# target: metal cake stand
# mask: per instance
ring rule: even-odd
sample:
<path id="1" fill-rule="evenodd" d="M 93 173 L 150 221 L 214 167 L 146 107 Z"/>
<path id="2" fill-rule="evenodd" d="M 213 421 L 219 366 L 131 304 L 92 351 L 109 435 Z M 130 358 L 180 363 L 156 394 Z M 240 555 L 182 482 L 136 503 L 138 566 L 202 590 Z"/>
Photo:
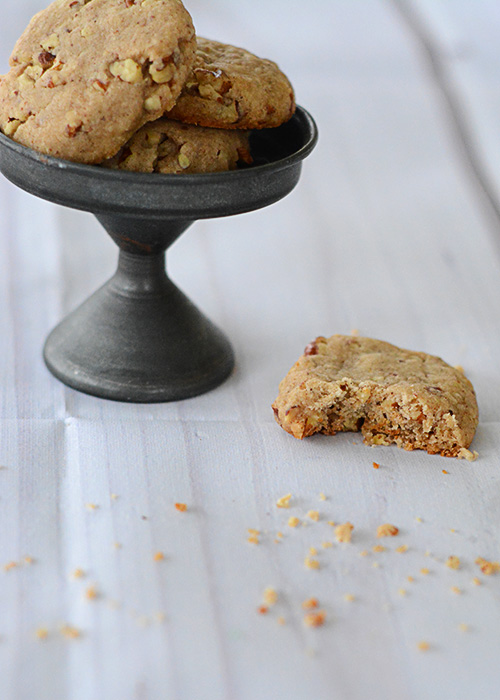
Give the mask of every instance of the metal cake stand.
<path id="1" fill-rule="evenodd" d="M 312 151 L 317 141 L 316 124 L 308 113 L 299 107 L 292 120 L 279 128 L 253 132 L 251 146 L 256 165 L 247 169 L 223 173 L 170 175 L 136 173 L 99 168 L 48 157 L 22 146 L 0 133 L 0 170 L 14 184 L 34 195 L 67 207 L 93 212 L 120 249 L 118 268 L 114 276 L 52 331 L 45 344 L 44 357 L 49 370 L 64 383 L 77 390 L 103 398 L 122 401 L 151 403 L 186 399 L 214 389 L 226 379 L 234 367 L 234 353 L 225 335 L 206 318 L 166 275 L 165 252 L 195 220 L 235 215 L 265 207 L 288 195 L 299 181 L 303 161 Z"/>

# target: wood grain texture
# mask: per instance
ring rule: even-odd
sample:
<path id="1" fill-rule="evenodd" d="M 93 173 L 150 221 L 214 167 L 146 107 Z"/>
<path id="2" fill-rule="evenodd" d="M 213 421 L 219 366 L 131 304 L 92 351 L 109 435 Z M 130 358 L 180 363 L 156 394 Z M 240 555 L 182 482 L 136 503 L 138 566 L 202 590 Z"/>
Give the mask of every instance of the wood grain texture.
<path id="1" fill-rule="evenodd" d="M 189 6 L 199 32 L 278 60 L 296 86 L 298 99 L 317 119 L 322 137 L 295 193 L 277 205 L 239 218 L 196 223 L 174 246 L 167 261 L 172 278 L 231 338 L 237 354 L 237 370 L 225 385 L 210 394 L 174 405 L 134 406 L 96 400 L 62 387 L 44 368 L 40 350 L 51 327 L 113 274 L 117 252 L 91 216 L 41 203 L 0 180 L 0 464 L 0 586 L 0 697 L 4 700 L 285 700 L 470 700 L 497 700 L 499 680 L 500 574 L 485 577 L 474 562 L 477 557 L 500 560 L 499 394 L 500 390 L 500 237 L 495 210 L 499 189 L 500 140 L 498 130 L 500 55 L 494 30 L 499 11 L 493 1 L 374 0 L 364 3 L 319 0 L 236 3 L 192 1 Z M 318 334 L 348 333 L 355 328 L 365 335 L 435 354 L 463 367 L 477 389 L 481 421 L 473 446 L 481 455 L 474 464 L 388 448 L 368 449 L 355 434 L 296 441 L 277 427 L 270 409 L 279 382 L 307 343 Z M 21 0 L 2 9 L 0 57 L 5 70 L 10 45 L 42 2 Z M 304 627 L 302 602 L 315 595 L 328 616 L 324 628 Z M 400 535 L 383 541 L 386 551 L 373 552 L 378 524 L 396 523 Z M 338 544 L 329 521 L 354 523 L 352 544 Z M 268 585 L 278 590 L 279 602 L 265 616 L 256 612 Z M 80 639 L 65 639 L 58 630 L 66 622 L 81 631 Z M 311 546 L 318 549 L 319 571 L 303 566 Z M 277 509 L 276 499 L 292 492 L 291 509 Z M 247 542 L 248 527 L 261 532 L 258 545 Z M 462 560 L 456 572 L 444 564 L 451 554 Z M 89 601 L 84 592 L 94 583 L 99 597 Z M 288 527 L 291 514 L 308 525 Z M 36 639 L 38 628 L 48 628 L 47 640 Z M 320 511 L 318 523 L 306 516 L 310 509 Z M 186 514 L 175 510 L 176 501 L 189 505 Z M 71 578 L 77 567 L 86 572 L 84 578 Z M 431 645 L 426 653 L 416 647 L 423 640 Z"/>

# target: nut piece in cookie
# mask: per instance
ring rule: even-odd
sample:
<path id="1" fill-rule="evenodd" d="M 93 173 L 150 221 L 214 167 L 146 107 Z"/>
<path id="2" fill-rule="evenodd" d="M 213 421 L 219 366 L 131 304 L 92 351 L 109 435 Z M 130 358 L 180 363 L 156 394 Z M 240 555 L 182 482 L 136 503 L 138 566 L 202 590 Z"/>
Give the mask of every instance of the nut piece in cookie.
<path id="1" fill-rule="evenodd" d="M 245 50 L 218 42 L 198 37 L 198 45 L 194 67 L 189 76 L 185 87 L 173 110 L 166 116 L 187 123 L 216 128 L 256 129 L 277 127 L 291 118 L 295 110 L 294 91 L 288 79 L 274 62 L 257 57 Z"/>
<path id="2" fill-rule="evenodd" d="M 57 0 L 33 18 L 14 48 L 10 61 L 11 69 L 0 81 L 0 130 L 20 143 L 45 154 L 77 162 L 96 163 L 113 156 L 142 125 L 159 117 L 174 106 L 194 62 L 196 41 L 191 17 L 179 0 Z"/>
<path id="3" fill-rule="evenodd" d="M 177 173 L 203 173 L 235 170 L 240 160 L 250 165 L 249 136 L 247 131 L 219 130 L 188 125 L 166 119 L 160 119 L 143 126 L 113 158 L 103 163 L 103 167 L 140 172 Z"/>
<path id="4" fill-rule="evenodd" d="M 340 431 L 362 431 L 366 445 L 388 445 L 393 443 L 407 450 L 422 449 L 431 454 L 457 457 L 471 444 L 478 421 L 478 410 L 474 389 L 463 373 L 452 367 L 439 358 L 423 353 L 404 350 L 385 342 L 368 338 L 336 335 L 329 338 L 319 337 L 307 347 L 305 353 L 295 364 L 280 385 L 279 394 L 273 406 L 277 422 L 288 432 L 300 439 L 318 432 L 333 435 Z"/>

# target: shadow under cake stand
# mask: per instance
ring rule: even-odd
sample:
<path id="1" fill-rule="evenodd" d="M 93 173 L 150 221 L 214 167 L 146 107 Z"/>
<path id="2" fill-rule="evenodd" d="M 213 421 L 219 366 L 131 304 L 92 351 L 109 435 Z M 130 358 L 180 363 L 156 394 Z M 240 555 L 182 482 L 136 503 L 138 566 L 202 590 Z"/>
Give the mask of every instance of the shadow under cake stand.
<path id="1" fill-rule="evenodd" d="M 37 196 L 61 205 L 93 213 L 120 248 L 118 269 L 113 277 L 53 330 L 45 344 L 44 357 L 49 370 L 66 385 L 83 392 L 103 398 L 122 401 L 151 403 L 186 399 L 214 389 L 228 377 L 234 366 L 234 355 L 229 341 L 170 280 L 165 270 L 165 251 L 196 220 L 236 215 L 270 205 L 290 193 L 299 181 L 303 161 L 312 151 L 318 139 L 314 121 L 304 109 L 299 108 L 290 122 L 278 128 L 252 133 L 251 146 L 256 165 L 246 169 L 222 173 L 169 175 L 126 172 L 79 164 L 48 157 L 23 146 L 0 134 L 0 170 L 14 184 Z"/>

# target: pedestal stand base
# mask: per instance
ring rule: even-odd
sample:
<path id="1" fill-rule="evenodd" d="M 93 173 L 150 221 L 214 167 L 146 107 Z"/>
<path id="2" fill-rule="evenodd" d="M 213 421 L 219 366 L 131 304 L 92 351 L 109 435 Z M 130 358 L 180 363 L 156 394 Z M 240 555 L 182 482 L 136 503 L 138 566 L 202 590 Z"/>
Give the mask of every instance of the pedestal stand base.
<path id="1" fill-rule="evenodd" d="M 164 255 L 141 257 L 121 252 L 119 270 L 112 279 L 54 329 L 44 347 L 44 358 L 49 370 L 64 383 L 77 390 L 106 399 L 143 403 L 164 402 L 190 398 L 214 389 L 226 379 L 234 367 L 234 355 L 229 341 L 189 300 L 164 274 Z"/>

